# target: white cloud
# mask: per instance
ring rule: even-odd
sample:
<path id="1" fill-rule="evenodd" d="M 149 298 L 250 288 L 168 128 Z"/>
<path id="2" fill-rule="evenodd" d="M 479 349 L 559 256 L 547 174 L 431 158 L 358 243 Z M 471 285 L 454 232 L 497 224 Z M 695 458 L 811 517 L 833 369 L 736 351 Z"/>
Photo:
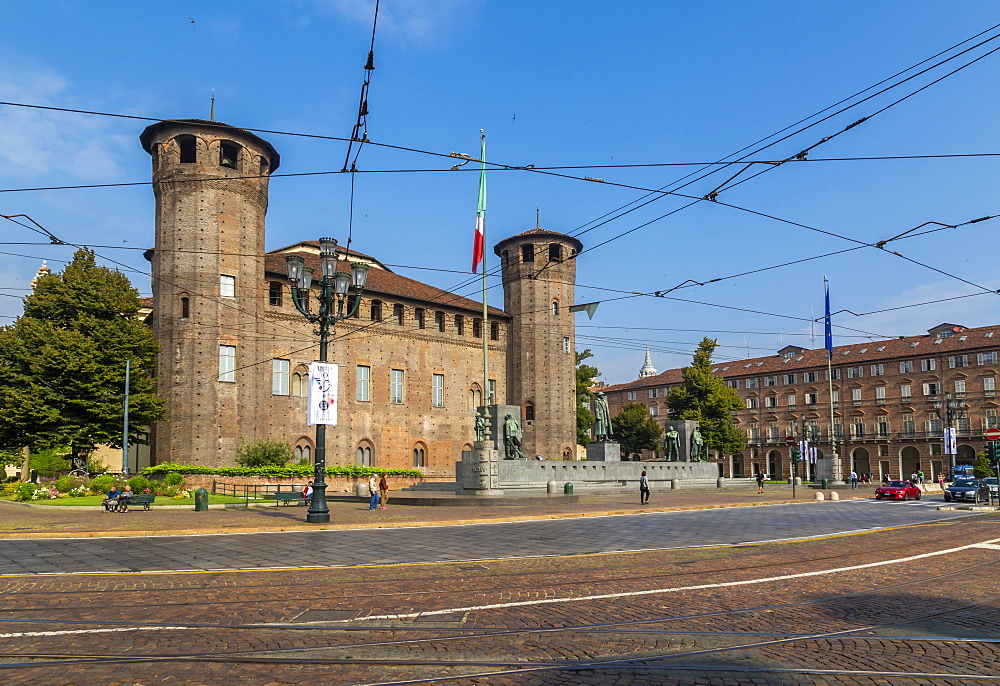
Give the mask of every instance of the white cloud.
<path id="1" fill-rule="evenodd" d="M 120 171 L 119 160 L 133 144 L 128 137 L 109 133 L 112 123 L 101 117 L 76 116 L 69 118 L 63 113 L 12 106 L 0 106 L 0 177 L 4 186 L 27 185 L 41 178 L 49 182 L 61 179 L 100 181 L 116 178 Z M 69 85 L 63 77 L 51 71 L 11 64 L 6 58 L 0 73 L 0 100 L 19 103 L 73 107 L 68 96 Z"/>

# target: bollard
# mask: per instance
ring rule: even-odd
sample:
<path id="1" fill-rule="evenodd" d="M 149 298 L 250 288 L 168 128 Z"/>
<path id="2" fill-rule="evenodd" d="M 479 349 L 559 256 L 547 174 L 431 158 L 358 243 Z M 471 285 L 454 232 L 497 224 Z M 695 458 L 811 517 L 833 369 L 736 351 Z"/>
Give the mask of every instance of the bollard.
<path id="1" fill-rule="evenodd" d="M 797 476 L 795 477 L 794 478 L 794 484 L 798 486 L 802 485 L 802 478 Z"/>
<path id="2" fill-rule="evenodd" d="M 207 490 L 203 488 L 199 488 L 194 492 L 195 507 L 195 511 L 208 511 L 208 494 Z"/>
<path id="3" fill-rule="evenodd" d="M 567 481 L 564 485 L 564 495 L 574 495 L 574 488 L 573 483 Z"/>
<path id="4" fill-rule="evenodd" d="M 824 501 L 825 498 L 823 493 L 821 492 L 816 492 L 815 496 L 815 500 L 818 501 Z"/>
<path id="5" fill-rule="evenodd" d="M 829 498 L 832 501 L 838 501 L 839 499 L 839 493 L 836 491 L 831 491 Z"/>
<path id="6" fill-rule="evenodd" d="M 554 480 L 549 480 L 546 485 L 548 494 L 558 494 L 558 489 L 557 482 Z"/>
<path id="7" fill-rule="evenodd" d="M 680 486 L 680 480 L 678 479 L 670 479 L 671 489 L 678 489 Z"/>
<path id="8" fill-rule="evenodd" d="M 824 489 L 828 489 L 829 487 L 829 479 L 825 478 L 824 477 L 821 481 L 821 488 Z"/>
<path id="9" fill-rule="evenodd" d="M 724 488 L 725 486 L 725 478 L 723 477 L 718 477 L 717 480 L 717 488 Z"/>
<path id="10" fill-rule="evenodd" d="M 367 482 L 358 482 L 355 487 L 355 493 L 357 497 L 367 500 L 371 495 L 368 488 Z"/>

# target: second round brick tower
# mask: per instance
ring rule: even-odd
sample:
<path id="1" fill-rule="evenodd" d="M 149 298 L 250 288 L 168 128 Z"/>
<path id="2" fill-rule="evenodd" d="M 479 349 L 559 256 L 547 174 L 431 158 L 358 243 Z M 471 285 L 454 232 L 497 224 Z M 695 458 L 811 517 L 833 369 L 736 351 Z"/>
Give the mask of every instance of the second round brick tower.
<path id="1" fill-rule="evenodd" d="M 501 259 L 505 311 L 512 316 L 507 339 L 507 404 L 521 406 L 522 448 L 526 458 L 541 455 L 543 459 L 576 459 L 575 316 L 568 310 L 574 301 L 576 255 L 582 248 L 582 243 L 574 237 L 540 228 L 535 228 L 502 240 L 493 249 Z"/>

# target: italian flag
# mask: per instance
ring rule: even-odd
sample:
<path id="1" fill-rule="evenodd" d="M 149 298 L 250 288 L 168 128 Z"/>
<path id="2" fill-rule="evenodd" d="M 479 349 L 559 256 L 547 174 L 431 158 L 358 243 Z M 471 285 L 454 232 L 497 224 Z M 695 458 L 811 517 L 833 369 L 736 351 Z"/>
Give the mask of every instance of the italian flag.
<path id="1" fill-rule="evenodd" d="M 476 273 L 479 265 L 483 261 L 484 255 L 486 196 L 486 176 L 485 153 L 485 136 L 481 129 L 481 153 L 480 158 L 481 164 L 479 184 L 479 191 L 472 261 L 472 273 Z"/>

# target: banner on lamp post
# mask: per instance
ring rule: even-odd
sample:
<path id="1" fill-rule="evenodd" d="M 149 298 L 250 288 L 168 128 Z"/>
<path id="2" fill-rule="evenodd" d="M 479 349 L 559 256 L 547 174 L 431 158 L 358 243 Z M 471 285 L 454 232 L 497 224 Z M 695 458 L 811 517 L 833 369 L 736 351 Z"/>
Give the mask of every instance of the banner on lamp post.
<path id="1" fill-rule="evenodd" d="M 309 369 L 308 425 L 337 425 L 338 386 L 338 375 L 339 369 L 337 364 L 321 362 L 311 362 Z"/>
<path id="2" fill-rule="evenodd" d="M 955 428 L 949 428 L 944 429 L 944 451 L 946 455 L 953 455 L 957 454 L 957 433 Z"/>

